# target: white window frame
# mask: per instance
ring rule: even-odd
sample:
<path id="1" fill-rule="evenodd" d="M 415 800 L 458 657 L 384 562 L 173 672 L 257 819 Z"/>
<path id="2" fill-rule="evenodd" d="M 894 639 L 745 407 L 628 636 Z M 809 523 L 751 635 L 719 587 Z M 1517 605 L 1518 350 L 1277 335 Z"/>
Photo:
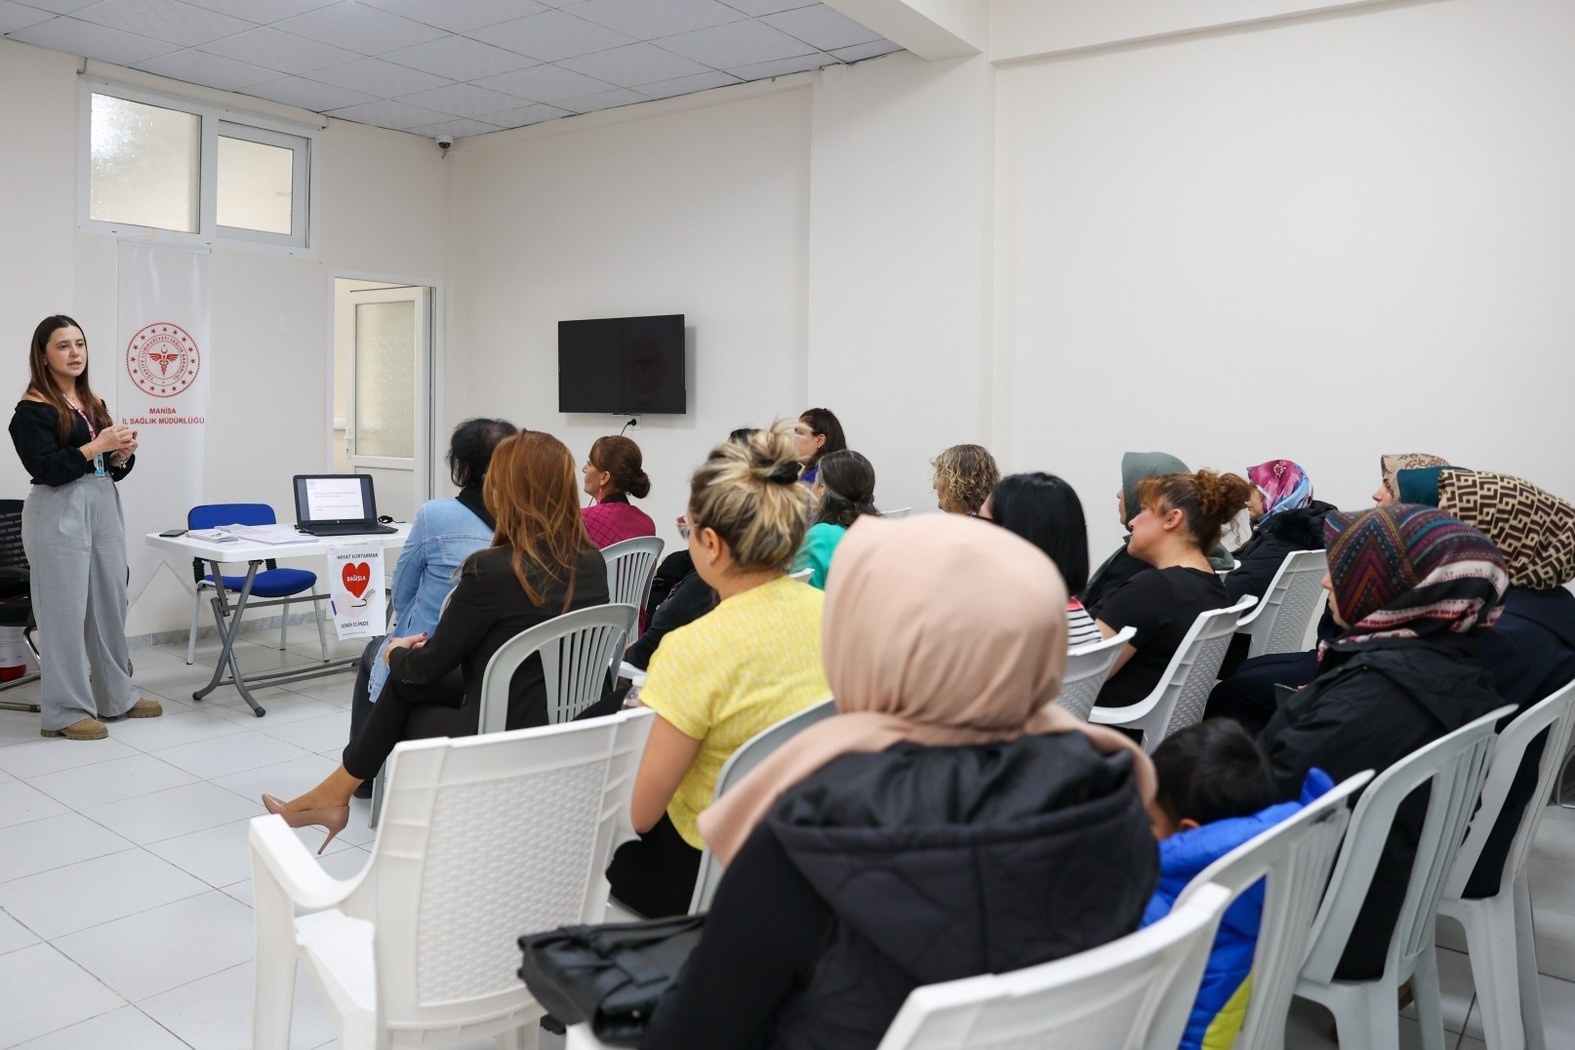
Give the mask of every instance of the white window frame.
<path id="1" fill-rule="evenodd" d="M 78 229 L 89 232 L 150 237 L 156 242 L 233 248 L 315 258 L 319 239 L 319 128 L 107 80 L 83 79 L 79 101 L 80 147 L 78 171 Z M 186 113 L 199 117 L 198 230 L 194 233 L 91 218 L 92 142 L 92 96 L 97 94 Z M 288 235 L 217 225 L 217 168 L 218 140 L 220 135 L 294 149 L 295 154 L 292 178 L 292 233 Z"/>

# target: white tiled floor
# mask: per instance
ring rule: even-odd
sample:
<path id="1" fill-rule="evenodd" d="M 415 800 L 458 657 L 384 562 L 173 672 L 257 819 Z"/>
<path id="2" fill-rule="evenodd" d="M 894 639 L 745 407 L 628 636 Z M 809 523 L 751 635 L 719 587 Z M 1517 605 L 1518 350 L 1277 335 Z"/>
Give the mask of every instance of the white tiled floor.
<path id="1" fill-rule="evenodd" d="M 256 719 L 229 687 L 196 704 L 190 692 L 208 679 L 217 645 L 199 646 L 197 665 L 186 667 L 183 646 L 135 651 L 137 683 L 166 705 L 163 718 L 112 724 L 110 740 L 84 743 L 40 739 L 37 716 L 0 710 L 0 1046 L 46 1050 L 239 1050 L 249 1044 L 253 941 L 247 821 L 263 812 L 257 796 L 262 790 L 287 797 L 308 788 L 334 767 L 348 730 L 349 673 L 259 692 L 268 715 Z M 1549 811 L 1531 861 L 1549 1047 L 1575 1046 L 1575 811 Z M 1481 1050 L 1481 1027 L 1466 955 L 1447 948 L 1440 953 L 1450 1050 Z M 374 834 L 365 827 L 365 804 L 359 802 L 350 827 L 333 841 L 322 861 L 325 871 L 344 878 L 365 864 Z M 334 1045 L 333 1027 L 304 976 L 296 991 L 292 1047 L 302 1050 Z M 251 641 L 240 643 L 243 668 L 255 670 L 316 662 L 317 640 L 304 634 L 286 654 Z M 1328 1015 L 1298 1003 L 1286 1044 L 1293 1050 L 1332 1048 Z M 1420 1046 L 1414 1020 L 1401 1018 L 1401 1047 Z M 1463 949 L 1455 931 L 1441 930 L 1441 943 Z M 322 832 L 310 828 L 299 833 L 315 850 Z M 359 646 L 330 646 L 334 655 L 352 655 Z M 14 699 L 34 685 L 5 694 Z"/>

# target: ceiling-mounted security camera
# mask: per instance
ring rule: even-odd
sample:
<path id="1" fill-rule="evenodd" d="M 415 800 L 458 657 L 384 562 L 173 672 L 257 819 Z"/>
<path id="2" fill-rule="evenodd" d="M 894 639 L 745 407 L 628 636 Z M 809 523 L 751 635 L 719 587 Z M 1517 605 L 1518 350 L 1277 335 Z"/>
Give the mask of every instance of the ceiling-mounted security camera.
<path id="1" fill-rule="evenodd" d="M 452 136 L 447 134 L 436 136 L 435 142 L 446 157 L 447 151 L 454 145 L 454 140 Z"/>

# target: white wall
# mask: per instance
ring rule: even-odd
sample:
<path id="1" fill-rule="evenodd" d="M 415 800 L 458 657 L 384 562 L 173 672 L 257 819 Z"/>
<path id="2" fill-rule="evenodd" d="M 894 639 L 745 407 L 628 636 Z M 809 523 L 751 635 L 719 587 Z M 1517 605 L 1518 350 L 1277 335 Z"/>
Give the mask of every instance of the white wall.
<path id="1" fill-rule="evenodd" d="M 930 64 L 900 53 L 879 61 L 822 71 L 813 85 L 814 119 L 811 147 L 809 400 L 838 414 L 851 447 L 865 454 L 876 468 L 878 506 L 929 509 L 935 505 L 928 460 L 949 444 L 990 442 L 992 423 L 991 330 L 993 69 L 984 57 Z"/>
<path id="2" fill-rule="evenodd" d="M 1117 540 L 1112 502 L 1121 450 L 1167 449 L 1193 464 L 1235 469 L 1284 456 L 1306 465 L 1321 497 L 1352 508 L 1368 505 L 1381 451 L 1431 451 L 1466 465 L 1520 474 L 1575 498 L 1575 472 L 1561 436 L 1575 389 L 1567 352 L 1575 325 L 1575 199 L 1568 182 L 1575 165 L 1575 7 L 1560 0 L 1455 0 L 1385 8 L 1006 67 L 999 73 L 1000 313 L 1014 370 L 1008 459 L 1065 473 L 1092 507 L 1096 554 Z"/>
<path id="3" fill-rule="evenodd" d="M 985 57 L 927 64 L 907 55 L 465 141 L 444 162 L 426 140 L 336 123 L 324 136 L 323 249 L 317 261 L 220 251 L 214 261 L 214 401 L 230 407 L 214 433 L 213 497 L 288 500 L 288 475 L 327 462 L 329 268 L 447 283 L 445 431 L 465 415 L 498 415 L 560 435 L 578 457 L 622 420 L 556 413 L 555 321 L 567 318 L 683 311 L 693 332 L 690 415 L 647 419 L 638 433 L 654 486 L 645 505 L 670 543 L 693 465 L 729 430 L 825 403 L 876 465 L 882 504 L 929 506 L 927 460 L 948 443 L 987 440 L 1005 470 L 1053 469 L 1077 485 L 1090 515 L 1096 559 L 1118 539 L 1111 502 L 1123 450 L 1167 449 L 1193 464 L 1235 469 L 1280 455 L 1303 462 L 1324 499 L 1365 506 L 1381 451 L 1434 451 L 1468 465 L 1519 473 L 1569 497 L 1575 484 L 1560 425 L 1575 388 L 1565 354 L 1575 322 L 1575 197 L 1567 189 L 1575 158 L 1575 8 L 1562 0 L 1443 0 L 1371 4 L 1247 26 L 1180 25 L 1153 4 L 1132 25 L 1039 26 L 1015 40 L 1005 65 Z M 114 329 L 114 243 L 75 230 L 75 62 L 0 41 L 0 92 L 27 102 L 0 110 L 0 132 L 31 146 L 0 158 L 0 218 L 28 259 L 0 294 L 12 322 L 19 390 L 27 319 L 64 307 L 96 332 Z M 172 592 L 133 615 L 133 630 L 169 626 L 184 609 Z M 1074 30 L 1103 45 L 1034 56 Z M 1322 0 L 1275 0 L 1272 13 L 1333 5 Z M 1241 5 L 1220 0 L 1198 14 L 1230 20 Z M 19 492 L 18 467 L 0 458 L 0 482 Z M 996 12 L 1022 16 L 1022 2 L 997 0 Z"/>
<path id="4" fill-rule="evenodd" d="M 216 248 L 212 256 L 211 374 L 206 501 L 268 501 L 287 517 L 292 506 L 290 475 L 329 467 L 330 268 L 410 274 L 440 281 L 446 277 L 449 244 L 446 213 L 448 172 L 431 143 L 420 138 L 335 122 L 322 136 L 321 249 L 316 259 Z M 12 263 L 0 288 L 0 315 L 8 318 L 11 384 L 18 397 L 27 383 L 26 351 L 34 322 L 51 312 L 66 312 L 81 321 L 89 336 L 95 382 L 101 392 L 113 392 L 117 284 L 115 238 L 77 230 L 75 198 L 79 148 L 77 59 L 0 40 L 0 137 L 26 148 L 7 148 L 0 162 L 0 227 L 7 231 Z M 129 611 L 129 635 L 177 629 L 190 617 L 190 563 L 159 573 Z M 13 456 L 0 456 L 0 492 L 24 495 L 28 479 Z M 159 486 L 158 465 L 141 461 L 126 485 Z M 170 525 L 184 522 L 186 506 L 170 506 Z"/>
<path id="5" fill-rule="evenodd" d="M 617 431 L 624 419 L 557 412 L 557 320 L 682 312 L 694 337 L 689 376 L 690 414 L 647 417 L 631 436 L 641 447 L 653 489 L 643 504 L 671 549 L 679 540 L 670 522 L 685 509 L 689 474 L 710 448 L 738 426 L 767 424 L 776 416 L 794 416 L 805 407 L 805 327 L 809 104 L 807 91 L 791 91 L 582 130 L 569 123 L 561 134 L 498 138 L 501 144 L 453 151 L 456 252 L 449 327 L 451 360 L 463 361 L 464 376 L 450 388 L 449 425 L 468 415 L 498 416 L 560 437 L 582 463 L 596 437 Z"/>

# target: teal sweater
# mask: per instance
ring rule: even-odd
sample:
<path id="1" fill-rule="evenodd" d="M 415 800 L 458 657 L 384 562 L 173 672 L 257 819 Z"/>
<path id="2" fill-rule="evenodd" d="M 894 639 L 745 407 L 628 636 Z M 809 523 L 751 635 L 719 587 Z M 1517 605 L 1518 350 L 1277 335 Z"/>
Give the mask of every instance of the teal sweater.
<path id="1" fill-rule="evenodd" d="M 847 531 L 846 527 L 829 523 L 819 523 L 810 527 L 794 560 L 793 571 L 811 568 L 815 570 L 807 582 L 814 587 L 824 590 L 833 553 Z"/>

